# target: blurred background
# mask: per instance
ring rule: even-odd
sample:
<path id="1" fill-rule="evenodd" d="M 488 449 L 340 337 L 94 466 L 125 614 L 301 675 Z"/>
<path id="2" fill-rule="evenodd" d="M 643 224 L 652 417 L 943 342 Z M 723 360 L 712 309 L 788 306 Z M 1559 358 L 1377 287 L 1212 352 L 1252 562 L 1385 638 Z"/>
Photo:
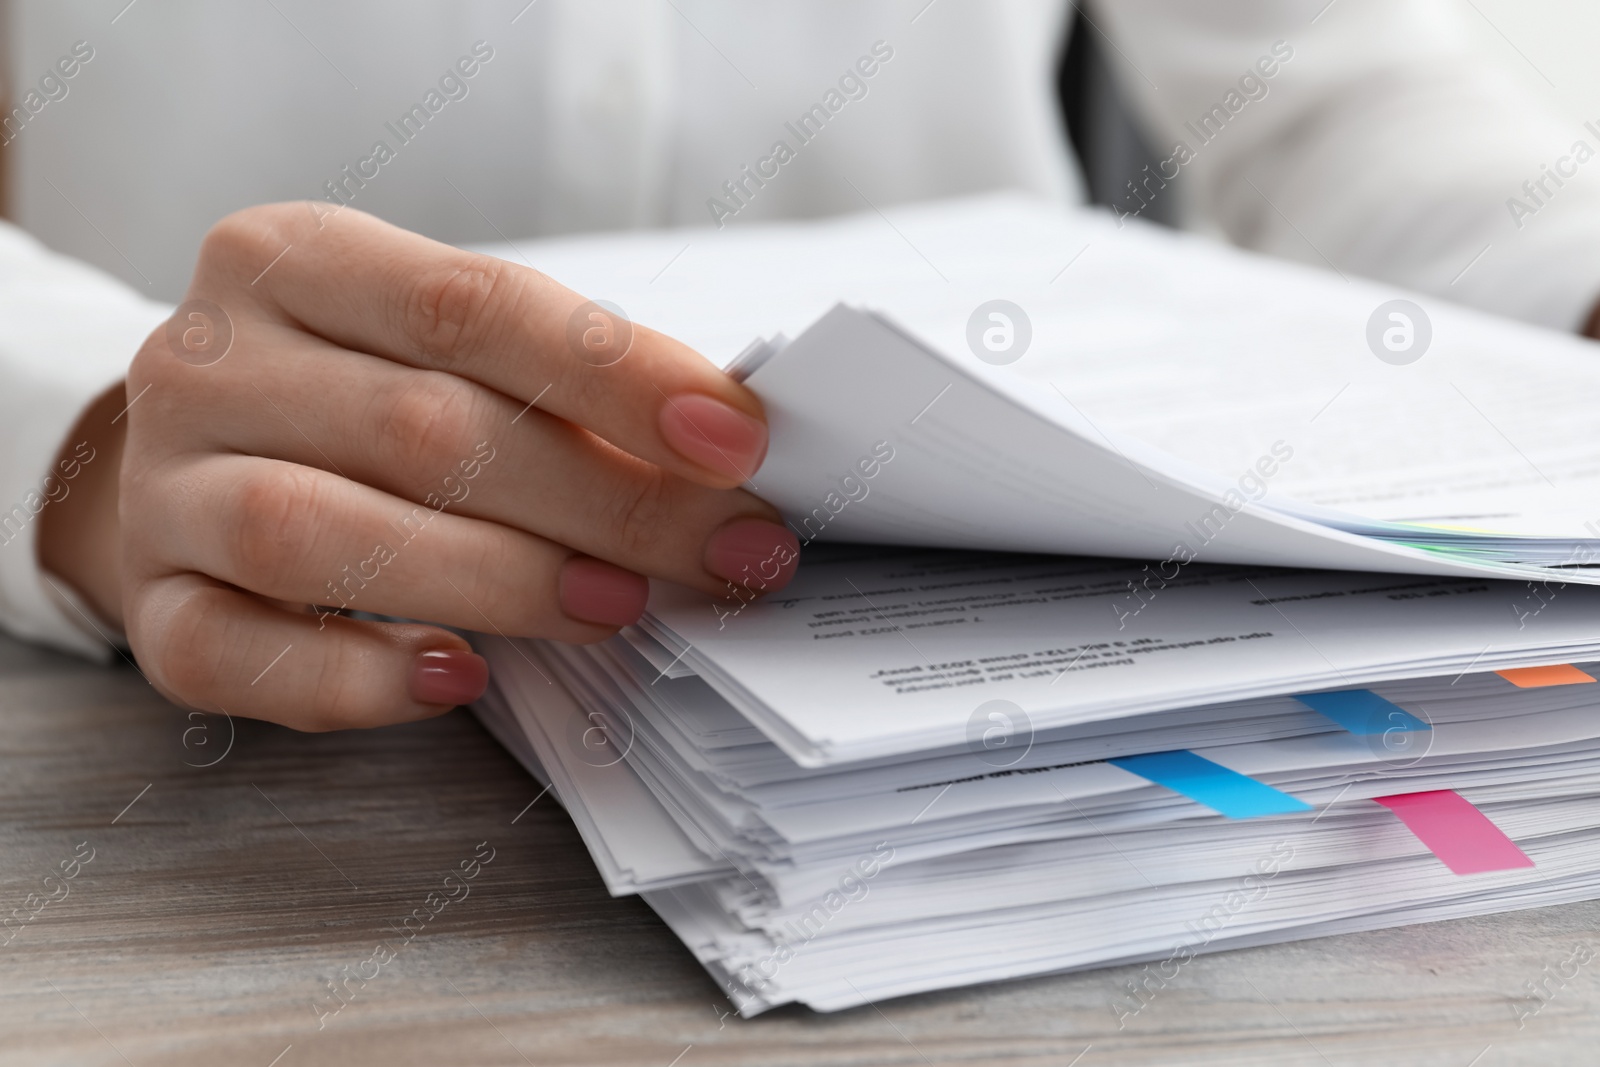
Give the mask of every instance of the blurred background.
<path id="1" fill-rule="evenodd" d="M 141 26 L 125 0 L 45 5 L 44 0 L 0 0 L 0 73 L 13 102 L 78 34 L 100 44 L 95 58 L 71 84 L 69 98 L 51 106 L 49 120 L 0 148 L 0 212 L 60 251 L 95 264 L 160 299 L 179 299 L 206 223 L 256 200 L 315 197 L 318 182 L 351 161 L 348 148 L 370 142 L 376 115 L 399 113 L 418 89 L 414 79 L 384 86 L 381 71 L 361 71 L 359 54 L 287 70 L 284 59 L 311 43 L 306 27 L 323 40 L 356 39 L 381 52 L 382 27 L 364 35 L 333 10 L 299 0 L 241 0 L 262 10 L 249 47 L 241 48 L 237 10 L 209 25 L 205 9 L 197 5 L 188 41 L 141 40 Z M 1571 120 L 1571 138 L 1581 137 L 1585 120 L 1600 120 L 1600 66 L 1592 58 L 1600 32 L 1600 6 L 1589 0 L 1445 0 L 1454 3 L 1474 46 L 1499 63 L 1510 76 Z M 1115 85 L 1122 61 L 1080 12 L 1058 70 L 1057 87 L 1063 118 L 1093 200 L 1119 204 L 1127 178 L 1155 159 L 1129 120 Z M 130 48 L 170 50 L 173 72 L 166 93 L 206 93 L 225 71 L 237 87 L 242 64 L 266 94 L 284 76 L 326 80 L 326 113 L 316 116 L 316 138 L 296 129 L 294 121 L 252 124 L 219 93 L 214 121 L 206 129 L 173 130 L 165 123 L 160 98 L 130 103 L 116 95 L 117 70 Z M 423 195 L 398 175 L 357 205 L 451 242 L 468 243 L 586 227 L 545 220 L 519 223 L 514 207 L 480 209 L 465 201 L 431 205 L 425 221 L 406 218 L 406 198 Z M 265 158 L 285 145 L 301 143 L 339 144 L 341 152 L 314 161 L 305 179 L 269 189 L 249 180 Z M 166 161 L 163 175 L 126 173 L 127 139 L 156 139 Z M 441 129 L 418 153 L 463 153 L 467 146 L 450 143 L 469 131 Z M 116 136 L 86 122 L 88 108 L 116 109 Z M 1174 200 L 1167 198 L 1142 213 L 1147 220 L 1171 224 Z M 349 68 L 366 86 L 358 98 L 329 68 Z M 436 57 L 407 57 L 405 70 L 432 69 Z M 1571 144 L 1568 139 L 1528 165 L 1529 174 Z M 70 174 L 71 189 L 52 188 L 47 174 Z M 52 41 L 50 54 L 25 46 L 27 39 Z M 1600 171 L 1584 171 L 1578 181 L 1600 181 Z M 119 248 L 138 247 L 137 267 Z M 13 32 L 51 22 L 47 32 Z M 496 147 L 518 159 L 517 143 Z"/>

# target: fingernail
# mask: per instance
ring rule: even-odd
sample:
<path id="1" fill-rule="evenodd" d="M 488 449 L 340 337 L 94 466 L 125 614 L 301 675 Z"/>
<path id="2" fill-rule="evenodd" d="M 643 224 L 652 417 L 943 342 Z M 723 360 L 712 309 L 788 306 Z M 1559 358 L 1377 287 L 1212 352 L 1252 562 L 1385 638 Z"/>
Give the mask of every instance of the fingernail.
<path id="1" fill-rule="evenodd" d="M 659 428 L 666 442 L 682 456 L 707 469 L 747 480 L 753 476 L 764 458 L 768 442 L 767 428 L 763 422 L 714 398 L 699 394 L 682 394 L 669 399 L 660 411 Z"/>
<path id="2" fill-rule="evenodd" d="M 589 557 L 573 557 L 563 566 L 559 581 L 559 595 L 562 610 L 573 619 L 606 625 L 621 626 L 637 622 L 646 605 L 649 589 L 647 580 L 642 576 L 600 560 Z"/>
<path id="3" fill-rule="evenodd" d="M 482 695 L 488 685 L 489 673 L 487 662 L 481 657 L 466 650 L 431 650 L 418 653 L 412 661 L 409 689 L 412 698 L 419 703 L 452 706 L 470 703 Z"/>
<path id="4" fill-rule="evenodd" d="M 761 519 L 748 518 L 731 520 L 713 533 L 707 544 L 704 557 L 705 566 L 713 574 L 757 592 L 777 591 L 789 583 L 798 564 L 799 544 L 797 537 L 786 527 Z"/>

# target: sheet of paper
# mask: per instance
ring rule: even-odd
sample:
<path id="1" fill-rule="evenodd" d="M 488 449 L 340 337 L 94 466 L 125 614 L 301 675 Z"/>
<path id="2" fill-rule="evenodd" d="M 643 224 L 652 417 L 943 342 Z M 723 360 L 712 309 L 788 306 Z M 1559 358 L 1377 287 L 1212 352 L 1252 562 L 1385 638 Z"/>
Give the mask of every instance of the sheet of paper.
<path id="1" fill-rule="evenodd" d="M 801 540 L 819 539 L 968 548 L 1128 556 L 1186 564 L 1194 560 L 1449 574 L 1507 574 L 1514 570 L 1363 537 L 1248 499 L 1236 485 L 1248 475 L 1252 496 L 1294 455 L 1286 439 L 1264 439 L 1244 472 L 1227 481 L 1096 429 L 1067 398 L 971 358 L 951 358 L 874 315 L 838 306 L 751 374 L 746 383 L 764 399 L 772 447 L 749 487 L 781 508 Z"/>
<path id="2" fill-rule="evenodd" d="M 858 552 L 814 559 L 780 596 L 737 608 L 671 585 L 653 586 L 646 627 L 675 634 L 696 672 L 799 763 L 812 766 L 965 743 L 987 700 L 1011 701 L 1035 731 L 1072 723 L 1253 696 L 1362 685 L 1375 680 L 1586 658 L 1600 651 L 1600 589 L 1572 586 L 1530 618 L 1516 612 L 1528 589 L 1513 583 L 1316 571 L 1297 572 L 1190 566 L 1167 581 L 1145 567 L 1103 560 L 895 552 Z"/>

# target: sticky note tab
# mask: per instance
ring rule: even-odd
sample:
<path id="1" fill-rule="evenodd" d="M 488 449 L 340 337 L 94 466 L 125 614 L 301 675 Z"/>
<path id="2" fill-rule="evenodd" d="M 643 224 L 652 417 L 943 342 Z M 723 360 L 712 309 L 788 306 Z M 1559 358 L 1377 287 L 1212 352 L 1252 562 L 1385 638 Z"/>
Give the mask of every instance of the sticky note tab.
<path id="1" fill-rule="evenodd" d="M 1296 699 L 1344 728 L 1350 733 L 1363 736 L 1388 734 L 1393 731 L 1406 732 L 1426 731 L 1431 729 L 1430 724 L 1407 712 L 1371 690 L 1355 689 L 1349 690 L 1296 695 Z"/>
<path id="2" fill-rule="evenodd" d="M 1532 867 L 1535 863 L 1496 826 L 1464 797 L 1452 790 L 1436 790 L 1374 798 L 1376 802 L 1392 810 L 1415 836 L 1456 874 L 1461 875 Z"/>
<path id="3" fill-rule="evenodd" d="M 1230 818 L 1242 818 L 1312 810 L 1310 805 L 1274 788 L 1185 750 L 1180 750 L 1112 759 L 1107 762 L 1181 794 Z"/>
<path id="4" fill-rule="evenodd" d="M 1535 688 L 1577 684 L 1594 683 L 1596 679 L 1578 668 L 1569 664 L 1500 670 L 1495 673 L 1519 688 Z"/>

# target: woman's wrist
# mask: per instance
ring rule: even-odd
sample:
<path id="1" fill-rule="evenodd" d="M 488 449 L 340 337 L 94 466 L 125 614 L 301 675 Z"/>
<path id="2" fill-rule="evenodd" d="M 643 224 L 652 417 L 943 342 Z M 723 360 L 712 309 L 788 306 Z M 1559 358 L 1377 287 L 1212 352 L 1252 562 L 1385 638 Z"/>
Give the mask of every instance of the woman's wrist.
<path id="1" fill-rule="evenodd" d="M 120 383 L 96 399 L 84 412 L 63 443 L 51 472 L 76 468 L 72 477 L 59 479 L 65 494 L 50 500 L 39 516 L 37 551 L 41 568 L 53 578 L 68 585 L 103 622 L 122 629 L 121 556 L 119 544 L 118 489 L 127 420 L 121 416 L 126 404 L 125 387 Z"/>

